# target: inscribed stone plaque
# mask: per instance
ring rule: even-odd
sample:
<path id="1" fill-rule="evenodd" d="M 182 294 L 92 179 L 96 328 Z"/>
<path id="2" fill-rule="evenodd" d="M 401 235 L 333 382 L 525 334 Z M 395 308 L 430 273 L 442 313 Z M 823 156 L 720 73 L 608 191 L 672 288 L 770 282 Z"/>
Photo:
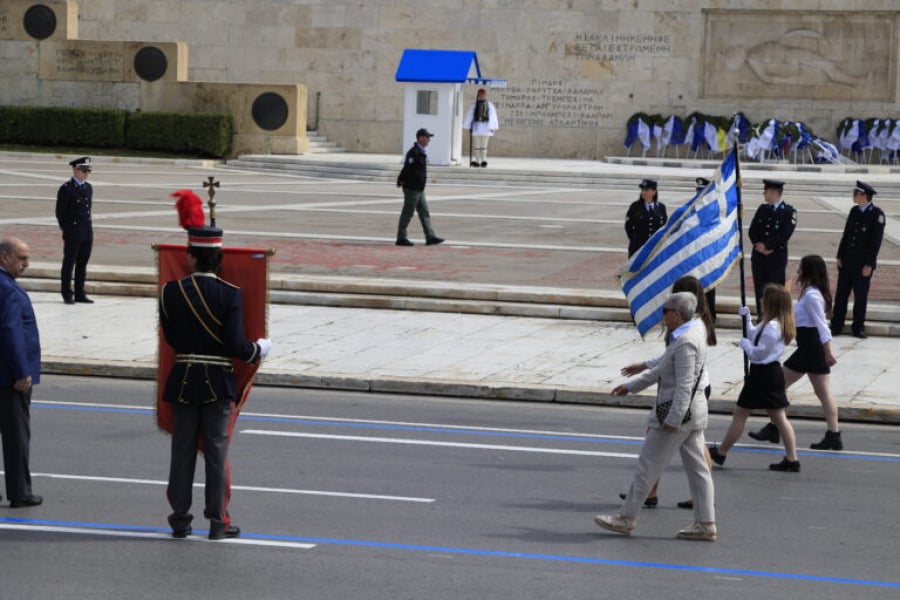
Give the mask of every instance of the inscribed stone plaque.
<path id="1" fill-rule="evenodd" d="M 893 101 L 895 92 L 896 19 L 898 12 L 764 11 L 705 10 L 705 32 L 701 95 L 705 97 L 766 98 L 801 98 L 842 101 Z"/>

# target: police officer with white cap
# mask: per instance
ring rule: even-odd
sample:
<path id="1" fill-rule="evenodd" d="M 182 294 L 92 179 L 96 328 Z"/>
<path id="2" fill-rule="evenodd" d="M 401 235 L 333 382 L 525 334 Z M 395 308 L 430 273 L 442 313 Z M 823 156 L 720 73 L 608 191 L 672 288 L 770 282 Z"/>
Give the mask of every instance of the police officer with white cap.
<path id="1" fill-rule="evenodd" d="M 838 276 L 831 327 L 832 335 L 839 335 L 843 331 L 850 292 L 853 292 L 854 299 L 853 318 L 851 328 L 852 334 L 859 338 L 867 338 L 864 327 L 869 289 L 883 237 L 886 221 L 884 212 L 872 203 L 873 196 L 877 193 L 873 187 L 861 181 L 857 181 L 853 193 L 854 204 L 849 213 L 837 253 Z"/>

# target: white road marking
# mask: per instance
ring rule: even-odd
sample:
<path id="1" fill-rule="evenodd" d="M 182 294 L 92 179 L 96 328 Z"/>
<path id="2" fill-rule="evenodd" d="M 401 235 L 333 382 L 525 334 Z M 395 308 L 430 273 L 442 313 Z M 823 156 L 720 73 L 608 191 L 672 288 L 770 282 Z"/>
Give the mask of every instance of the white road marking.
<path id="1" fill-rule="evenodd" d="M 464 443 L 413 439 L 334 435 L 250 429 L 240 430 L 242 434 L 282 437 L 294 437 L 377 443 L 445 447 L 486 450 L 506 451 L 570 455 L 633 459 L 637 458 L 638 454 L 609 452 L 588 451 L 552 448 L 544 448 L 521 446 Z"/>
<path id="2" fill-rule="evenodd" d="M 159 532 L 145 532 L 114 529 L 91 528 L 68 526 L 57 526 L 4 523 L 0 522 L 0 529 L 13 530 L 76 534 L 143 539 L 151 539 L 170 540 L 180 542 L 210 542 L 218 544 L 224 543 L 234 545 L 277 547 L 300 549 L 309 549 L 314 548 L 316 544 L 294 542 L 275 540 L 266 540 L 247 538 L 230 538 L 222 540 L 210 540 L 206 537 L 192 535 L 182 539 L 174 540 L 170 534 Z"/>
<path id="3" fill-rule="evenodd" d="M 232 485 L 232 490 L 249 491 L 271 493 L 334 497 L 371 500 L 378 500 L 419 503 L 432 503 L 437 501 L 433 498 L 428 498 L 370 494 L 315 490 L 237 485 Z M 168 481 L 148 479 L 81 475 L 52 473 L 32 473 L 32 477 L 41 477 L 53 479 L 88 481 L 107 483 L 118 483 L 148 485 L 167 485 Z M 203 482 L 194 483 L 194 487 L 203 487 Z"/>

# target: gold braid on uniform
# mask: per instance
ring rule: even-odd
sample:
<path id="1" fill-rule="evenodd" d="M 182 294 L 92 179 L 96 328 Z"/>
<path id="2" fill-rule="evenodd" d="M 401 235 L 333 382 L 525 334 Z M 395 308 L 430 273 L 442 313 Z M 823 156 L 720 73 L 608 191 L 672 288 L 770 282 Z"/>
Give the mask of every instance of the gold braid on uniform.
<path id="1" fill-rule="evenodd" d="M 221 344 L 224 342 L 208 327 L 206 323 L 197 311 L 196 308 L 188 296 L 181 280 L 179 280 L 178 285 L 184 299 L 197 320 L 210 336 L 217 342 Z M 205 301 L 193 275 L 191 275 L 191 279 L 204 307 L 209 313 L 209 307 L 207 306 Z M 222 325 L 214 316 L 213 319 L 217 324 Z"/>

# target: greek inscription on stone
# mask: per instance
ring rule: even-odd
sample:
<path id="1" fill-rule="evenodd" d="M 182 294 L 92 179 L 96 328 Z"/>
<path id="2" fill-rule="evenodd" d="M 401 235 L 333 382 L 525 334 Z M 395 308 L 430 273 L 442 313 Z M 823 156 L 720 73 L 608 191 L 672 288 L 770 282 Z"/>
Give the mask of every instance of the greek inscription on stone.
<path id="1" fill-rule="evenodd" d="M 102 80 L 112 80 L 121 78 L 123 70 L 121 53 L 105 50 L 94 50 L 76 47 L 56 48 L 55 57 L 55 72 L 57 77 L 63 77 L 75 79 Z"/>
<path id="2" fill-rule="evenodd" d="M 604 121 L 609 121 L 613 119 L 612 111 L 603 106 L 599 90 L 589 85 L 550 79 L 533 79 L 521 84 L 512 84 L 502 90 L 502 95 L 497 102 L 503 126 L 540 127 L 573 128 L 592 128 Z"/>
<path id="3" fill-rule="evenodd" d="M 631 63 L 644 56 L 671 56 L 671 36 L 667 34 L 634 34 L 605 32 L 591 33 L 586 32 L 575 34 L 573 38 L 564 42 L 565 56 L 574 58 L 578 60 L 591 60 L 614 63 Z"/>

